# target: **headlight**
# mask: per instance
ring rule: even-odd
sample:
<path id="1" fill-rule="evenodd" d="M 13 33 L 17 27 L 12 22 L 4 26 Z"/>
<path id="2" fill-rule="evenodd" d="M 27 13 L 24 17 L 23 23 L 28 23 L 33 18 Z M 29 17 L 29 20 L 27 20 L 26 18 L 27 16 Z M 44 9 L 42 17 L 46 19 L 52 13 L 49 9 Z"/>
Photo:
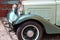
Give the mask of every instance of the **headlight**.
<path id="1" fill-rule="evenodd" d="M 16 8 L 17 6 L 15 3 L 12 7 L 13 12 Z"/>

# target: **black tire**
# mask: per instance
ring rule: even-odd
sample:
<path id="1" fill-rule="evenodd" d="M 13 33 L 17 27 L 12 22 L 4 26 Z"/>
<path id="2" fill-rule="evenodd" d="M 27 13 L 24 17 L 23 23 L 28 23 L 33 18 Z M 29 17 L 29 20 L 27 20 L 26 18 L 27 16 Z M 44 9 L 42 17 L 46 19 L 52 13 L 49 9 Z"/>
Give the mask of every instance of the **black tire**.
<path id="1" fill-rule="evenodd" d="M 33 25 L 37 27 L 39 31 L 39 35 L 37 39 L 38 40 L 42 40 L 43 33 L 43 29 L 42 26 L 37 23 L 38 22 L 32 21 L 28 21 L 19 26 L 19 28 L 17 30 L 17 34 L 18 40 L 23 40 L 22 35 L 21 37 L 21 33 L 24 28 L 25 27 L 28 25 Z M 31 37 L 30 39 L 26 39 L 29 40 L 33 40 Z M 27 29 L 29 27 L 25 28 Z M 38 32 L 35 30 L 34 30 L 34 31 Z M 32 29 L 31 28 L 31 30 L 32 30 Z M 27 30 L 25 30 L 25 31 L 26 31 Z M 23 33 L 24 35 L 24 32 Z"/>

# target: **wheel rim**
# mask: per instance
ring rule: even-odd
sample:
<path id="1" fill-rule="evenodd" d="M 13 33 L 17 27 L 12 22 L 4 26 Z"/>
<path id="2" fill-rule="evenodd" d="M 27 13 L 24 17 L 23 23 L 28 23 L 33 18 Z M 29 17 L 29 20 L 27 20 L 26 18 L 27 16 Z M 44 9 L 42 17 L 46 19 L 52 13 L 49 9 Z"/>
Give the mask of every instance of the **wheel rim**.
<path id="1" fill-rule="evenodd" d="M 39 31 L 37 27 L 33 25 L 29 25 L 25 26 L 22 30 L 21 35 L 23 40 L 27 40 L 31 39 L 32 40 L 36 40 L 37 39 L 39 35 Z"/>

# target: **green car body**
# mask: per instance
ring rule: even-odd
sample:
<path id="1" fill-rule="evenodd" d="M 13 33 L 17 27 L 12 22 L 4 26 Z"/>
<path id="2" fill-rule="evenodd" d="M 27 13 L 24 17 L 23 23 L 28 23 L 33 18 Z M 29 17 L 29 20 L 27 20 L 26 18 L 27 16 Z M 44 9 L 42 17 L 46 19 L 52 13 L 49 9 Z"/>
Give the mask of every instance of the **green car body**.
<path id="1" fill-rule="evenodd" d="M 23 23 L 26 21 L 26 23 L 29 19 L 30 21 L 34 20 L 42 24 L 44 29 L 46 33 L 51 34 L 56 34 L 60 33 L 60 27 L 57 27 L 60 26 L 60 17 L 59 19 L 60 15 L 60 10 L 59 12 L 60 8 L 60 1 L 58 0 L 51 0 L 47 1 L 34 1 L 32 4 L 32 1 L 27 1 L 23 2 L 24 6 L 24 13 L 21 14 L 24 14 L 19 17 L 17 13 L 14 13 L 16 12 L 12 10 L 9 14 L 8 12 L 7 18 L 9 22 L 11 21 L 14 27 L 14 25 L 17 25 Z M 37 4 L 37 2 L 38 2 L 38 3 Z M 56 26 L 56 25 L 57 25 L 58 26 Z"/>

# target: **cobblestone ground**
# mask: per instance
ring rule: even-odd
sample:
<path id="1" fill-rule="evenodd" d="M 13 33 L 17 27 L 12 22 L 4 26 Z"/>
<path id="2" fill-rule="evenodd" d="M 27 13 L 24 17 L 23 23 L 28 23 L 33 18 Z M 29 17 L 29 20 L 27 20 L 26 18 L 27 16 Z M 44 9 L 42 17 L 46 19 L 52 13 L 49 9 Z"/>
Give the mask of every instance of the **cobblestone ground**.
<path id="1" fill-rule="evenodd" d="M 0 40 L 18 40 L 17 37 L 13 31 L 11 32 L 9 32 L 9 28 L 5 27 L 4 26 L 1 20 L 0 21 Z M 43 38 L 43 40 L 60 40 L 60 34 L 56 34 L 50 35 L 45 34 Z M 7 24 L 7 26 L 8 26 L 8 25 Z"/>
<path id="2" fill-rule="evenodd" d="M 18 40 L 17 37 L 13 31 L 11 32 L 9 32 L 9 29 L 7 24 L 6 26 L 8 27 L 4 27 L 4 25 L 2 21 L 6 20 L 4 19 L 5 20 L 1 19 L 0 20 L 0 40 Z"/>
<path id="3" fill-rule="evenodd" d="M 0 23 L 0 40 L 12 40 L 10 36 L 9 37 L 9 33 L 8 35 L 7 32 L 3 25 L 1 24 L 1 20 Z"/>

